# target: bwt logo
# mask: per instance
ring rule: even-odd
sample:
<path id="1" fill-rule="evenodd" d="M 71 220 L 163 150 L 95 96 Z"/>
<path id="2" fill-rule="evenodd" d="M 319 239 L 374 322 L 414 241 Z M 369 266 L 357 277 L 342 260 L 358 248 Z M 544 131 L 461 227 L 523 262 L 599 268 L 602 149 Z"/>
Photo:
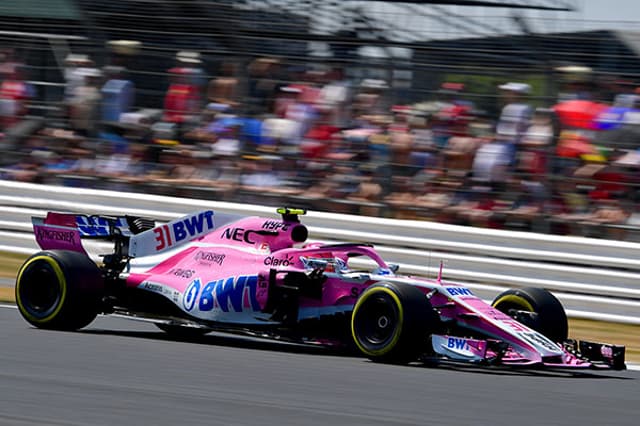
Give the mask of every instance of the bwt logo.
<path id="1" fill-rule="evenodd" d="M 184 309 L 188 312 L 194 308 L 196 301 L 197 296 L 201 287 L 201 282 L 198 278 L 190 283 L 185 292 L 183 298 L 183 303 Z"/>
<path id="2" fill-rule="evenodd" d="M 154 227 L 155 239 L 157 243 L 156 250 L 160 251 L 184 240 L 193 238 L 205 232 L 214 228 L 213 211 L 207 211 L 155 228 Z"/>
<path id="3" fill-rule="evenodd" d="M 464 350 L 468 351 L 470 349 L 467 340 L 462 338 L 458 338 L 448 337 L 447 348 L 459 350 Z"/>
<path id="4" fill-rule="evenodd" d="M 205 312 L 214 310 L 219 310 L 223 312 L 243 312 L 244 308 L 248 308 L 252 311 L 259 311 L 261 308 L 257 297 L 258 276 L 247 276 L 231 277 L 209 282 L 202 289 L 198 298 L 198 292 L 201 286 L 201 282 L 198 278 L 190 283 L 184 295 L 183 302 L 185 310 L 189 311 L 197 305 L 199 311 Z"/>
<path id="5" fill-rule="evenodd" d="M 468 288 L 460 287 L 447 287 L 446 290 L 451 296 L 463 296 L 467 295 L 471 296 L 474 294 Z"/>

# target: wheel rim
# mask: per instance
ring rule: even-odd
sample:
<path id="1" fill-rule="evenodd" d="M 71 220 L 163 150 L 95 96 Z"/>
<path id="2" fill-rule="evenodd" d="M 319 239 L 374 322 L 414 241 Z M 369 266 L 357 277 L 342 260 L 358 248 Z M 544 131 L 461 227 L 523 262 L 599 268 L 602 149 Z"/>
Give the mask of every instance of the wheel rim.
<path id="1" fill-rule="evenodd" d="M 36 261 L 30 265 L 22 274 L 18 291 L 22 307 L 32 316 L 39 319 L 47 317 L 52 314 L 59 305 L 62 295 L 62 290 L 57 273 L 50 263 L 43 261 Z"/>
<path id="2" fill-rule="evenodd" d="M 373 350 L 383 348 L 391 342 L 396 337 L 400 313 L 394 300 L 387 293 L 378 293 L 371 296 L 365 303 L 361 305 L 357 313 L 356 323 L 358 324 L 356 332 L 358 339 L 363 346 Z"/>

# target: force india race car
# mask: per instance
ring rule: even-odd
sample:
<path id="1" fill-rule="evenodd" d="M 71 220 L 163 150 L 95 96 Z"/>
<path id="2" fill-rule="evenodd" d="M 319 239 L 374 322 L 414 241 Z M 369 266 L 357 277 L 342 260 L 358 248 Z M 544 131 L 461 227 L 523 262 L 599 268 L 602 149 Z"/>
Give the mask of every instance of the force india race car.
<path id="1" fill-rule="evenodd" d="M 436 279 L 397 275 L 398 267 L 385 262 L 371 245 L 354 243 L 340 244 L 306 243 L 308 230 L 298 219 L 304 210 L 280 208 L 280 219 L 247 217 L 216 225 L 214 211 L 201 211 L 158 226 L 151 220 L 132 216 L 114 217 L 48 213 L 45 219 L 33 218 L 36 241 L 43 250 L 28 258 L 18 272 L 15 290 L 18 309 L 27 321 L 38 328 L 74 330 L 87 326 L 100 314 L 118 314 L 154 322 L 161 329 L 175 336 L 195 336 L 212 331 L 233 332 L 300 343 L 355 349 L 374 361 L 397 363 L 444 360 L 477 364 L 534 367 L 598 368 L 624 369 L 624 346 L 569 340 L 566 314 L 560 302 L 548 291 L 536 287 L 504 291 L 489 305 L 464 286 L 442 281 L 442 266 Z M 86 252 L 81 239 L 96 238 L 112 241 L 115 248 L 96 262 Z"/>

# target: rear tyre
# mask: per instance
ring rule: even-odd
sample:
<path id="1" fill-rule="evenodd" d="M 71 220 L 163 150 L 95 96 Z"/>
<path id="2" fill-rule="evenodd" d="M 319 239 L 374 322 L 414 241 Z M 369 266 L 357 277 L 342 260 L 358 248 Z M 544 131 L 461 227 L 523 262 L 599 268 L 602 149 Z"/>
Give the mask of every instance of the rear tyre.
<path id="1" fill-rule="evenodd" d="M 97 265 L 84 254 L 66 250 L 50 250 L 37 253 L 27 259 L 18 272 L 15 289 L 16 301 L 20 312 L 25 319 L 35 327 L 62 330 L 76 330 L 84 327 L 93 321 L 100 311 L 104 285 L 102 274 Z"/>
<path id="2" fill-rule="evenodd" d="M 510 289 L 498 295 L 493 302 L 492 306 L 502 312 L 522 322 L 526 325 L 542 334 L 554 342 L 564 342 L 568 337 L 568 320 L 564 309 L 562 305 L 555 296 L 548 291 L 541 288 L 528 287 L 520 289 Z M 538 315 L 529 321 L 524 317 L 519 317 L 518 311 L 530 312 Z"/>
<path id="3" fill-rule="evenodd" d="M 362 353 L 373 361 L 402 364 L 417 360 L 422 353 L 426 352 L 429 335 L 435 332 L 440 322 L 439 317 L 422 291 L 412 285 L 384 282 L 380 282 L 369 287 L 362 293 L 354 308 L 351 321 L 352 336 L 356 346 Z"/>

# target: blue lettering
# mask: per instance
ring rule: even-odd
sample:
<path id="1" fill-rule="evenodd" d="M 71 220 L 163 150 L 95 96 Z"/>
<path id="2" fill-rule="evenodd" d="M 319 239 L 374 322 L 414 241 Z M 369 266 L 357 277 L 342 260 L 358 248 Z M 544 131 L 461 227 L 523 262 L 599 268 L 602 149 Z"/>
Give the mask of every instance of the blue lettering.
<path id="1" fill-rule="evenodd" d="M 248 287 L 249 295 L 249 299 L 251 306 L 252 311 L 258 311 L 261 309 L 257 297 L 257 290 L 258 276 L 249 276 L 246 281 L 245 286 Z"/>
<path id="2" fill-rule="evenodd" d="M 186 311 L 191 311 L 194 307 L 197 295 L 201 286 L 201 280 L 197 279 L 190 283 L 185 292 L 183 298 L 183 305 Z"/>
<path id="3" fill-rule="evenodd" d="M 453 296 L 457 296 L 458 295 L 462 296 L 467 295 L 473 295 L 473 293 L 468 288 L 460 287 L 447 287 L 446 289 L 449 294 Z"/>
<path id="4" fill-rule="evenodd" d="M 245 304 L 245 300 L 248 299 L 246 303 L 252 311 L 259 311 L 261 308 L 257 297 L 258 277 L 254 275 L 248 276 L 232 277 L 209 282 L 202 290 L 199 301 L 199 310 L 204 312 L 219 308 L 223 312 L 235 311 L 236 312 L 242 312 Z M 199 280 L 196 280 L 197 284 L 199 290 L 200 284 Z M 185 308 L 187 305 L 186 300 L 187 294 L 185 294 Z M 194 283 L 189 286 L 190 289 Z M 248 296 L 246 299 L 245 294 Z M 195 294 L 197 295 L 197 289 Z"/>
<path id="5" fill-rule="evenodd" d="M 184 240 L 187 236 L 187 232 L 186 234 L 184 223 L 182 222 L 177 222 L 173 224 L 173 231 L 176 242 L 179 241 Z"/>
<path id="6" fill-rule="evenodd" d="M 453 349 L 463 350 L 467 347 L 467 343 L 466 339 L 449 337 L 447 343 L 447 347 Z"/>
<path id="7" fill-rule="evenodd" d="M 212 211 L 208 211 L 204 212 L 204 218 L 206 219 L 207 223 L 207 229 L 213 229 L 214 227 L 214 219 L 213 221 L 214 212 Z"/>
<path id="8" fill-rule="evenodd" d="M 194 216 L 185 220 L 184 222 L 190 235 L 194 235 L 203 231 L 204 214 L 200 213 L 197 217 Z"/>
<path id="9" fill-rule="evenodd" d="M 229 278 L 225 281 L 221 280 L 216 283 L 215 293 L 218 304 L 223 312 L 229 312 L 229 300 L 235 312 L 242 312 L 242 298 L 244 291 L 244 286 L 247 276 L 241 276 L 237 280 L 233 277 Z"/>
<path id="10" fill-rule="evenodd" d="M 204 287 L 200 296 L 199 305 L 199 311 L 209 311 L 213 310 L 214 306 L 214 298 L 213 293 L 215 288 L 217 284 L 222 282 L 222 280 L 214 281 L 210 282 Z"/>

